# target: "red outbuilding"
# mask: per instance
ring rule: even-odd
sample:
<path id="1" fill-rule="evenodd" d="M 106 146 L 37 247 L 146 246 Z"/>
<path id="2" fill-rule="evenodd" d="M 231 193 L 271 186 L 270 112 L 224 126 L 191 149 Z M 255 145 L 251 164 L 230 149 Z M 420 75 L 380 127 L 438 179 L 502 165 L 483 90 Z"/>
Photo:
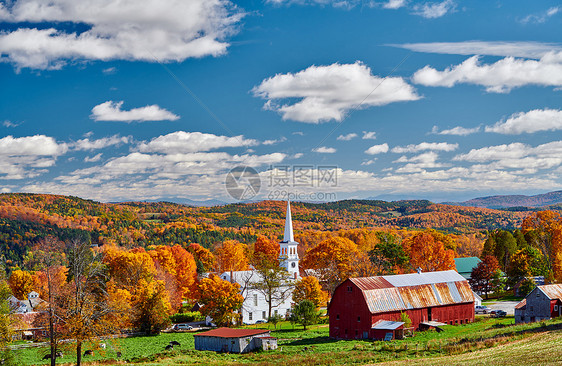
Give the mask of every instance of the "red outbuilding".
<path id="1" fill-rule="evenodd" d="M 351 278 L 343 282 L 336 288 L 328 308 L 330 318 L 330 337 L 342 339 L 378 339 L 380 331 L 376 329 L 380 320 L 401 322 L 401 313 L 406 313 L 412 321 L 411 327 L 417 330 L 422 322 L 439 322 L 447 324 L 462 324 L 474 321 L 474 299 L 472 290 L 466 279 L 453 270 L 445 271 L 386 276 Z"/>

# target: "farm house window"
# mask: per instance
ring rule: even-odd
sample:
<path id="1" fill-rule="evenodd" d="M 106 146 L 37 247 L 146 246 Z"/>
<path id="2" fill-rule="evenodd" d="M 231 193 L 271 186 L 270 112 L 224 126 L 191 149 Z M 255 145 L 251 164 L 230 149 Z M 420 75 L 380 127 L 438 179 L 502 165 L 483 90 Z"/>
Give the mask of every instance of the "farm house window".
<path id="1" fill-rule="evenodd" d="M 262 311 L 262 319 L 266 319 L 266 311 Z"/>

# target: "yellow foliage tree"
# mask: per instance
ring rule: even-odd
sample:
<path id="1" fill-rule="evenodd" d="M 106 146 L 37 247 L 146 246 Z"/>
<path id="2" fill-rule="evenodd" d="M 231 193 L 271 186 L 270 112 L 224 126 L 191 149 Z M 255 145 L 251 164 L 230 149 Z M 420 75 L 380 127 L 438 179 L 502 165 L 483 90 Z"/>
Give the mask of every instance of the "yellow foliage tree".
<path id="1" fill-rule="evenodd" d="M 327 302 L 329 297 L 327 292 L 323 291 L 317 278 L 313 276 L 307 276 L 296 282 L 293 293 L 292 299 L 294 303 L 299 303 L 304 300 L 310 300 L 317 307 L 325 306 Z"/>
<path id="2" fill-rule="evenodd" d="M 9 278 L 8 283 L 13 295 L 18 299 L 27 299 L 27 295 L 34 290 L 34 283 L 32 274 L 28 272 L 23 270 L 17 269 L 12 272 Z"/>

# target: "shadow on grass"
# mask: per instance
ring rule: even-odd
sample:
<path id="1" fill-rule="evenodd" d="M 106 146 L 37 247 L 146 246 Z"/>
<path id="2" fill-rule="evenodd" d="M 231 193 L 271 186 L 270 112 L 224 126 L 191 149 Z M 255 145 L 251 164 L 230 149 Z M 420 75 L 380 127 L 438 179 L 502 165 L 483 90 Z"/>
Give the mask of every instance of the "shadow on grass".
<path id="1" fill-rule="evenodd" d="M 308 346 L 320 344 L 328 344 L 338 342 L 338 340 L 329 338 L 330 337 L 317 337 L 313 338 L 308 338 L 295 340 L 291 342 L 283 344 L 289 346 Z"/>

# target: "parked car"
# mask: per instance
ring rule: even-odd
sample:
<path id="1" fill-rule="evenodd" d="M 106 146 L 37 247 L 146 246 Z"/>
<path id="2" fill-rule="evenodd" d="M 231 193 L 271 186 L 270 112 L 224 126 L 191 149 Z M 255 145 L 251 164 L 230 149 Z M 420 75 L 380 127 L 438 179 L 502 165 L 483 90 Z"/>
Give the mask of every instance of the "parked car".
<path id="1" fill-rule="evenodd" d="M 175 324 L 172 328 L 172 329 L 177 331 L 180 330 L 191 330 L 194 328 L 191 325 L 187 324 Z"/>
<path id="2" fill-rule="evenodd" d="M 492 310 L 490 313 L 492 317 L 498 318 L 499 317 L 504 317 L 508 314 L 505 311 L 501 310 Z"/>
<path id="3" fill-rule="evenodd" d="M 259 320 L 258 320 L 254 323 L 257 324 L 261 324 L 266 323 L 266 320 L 261 319 Z"/>
<path id="4" fill-rule="evenodd" d="M 475 313 L 478 314 L 486 314 L 490 313 L 491 309 L 486 306 L 477 305 L 479 306 L 475 306 Z"/>

